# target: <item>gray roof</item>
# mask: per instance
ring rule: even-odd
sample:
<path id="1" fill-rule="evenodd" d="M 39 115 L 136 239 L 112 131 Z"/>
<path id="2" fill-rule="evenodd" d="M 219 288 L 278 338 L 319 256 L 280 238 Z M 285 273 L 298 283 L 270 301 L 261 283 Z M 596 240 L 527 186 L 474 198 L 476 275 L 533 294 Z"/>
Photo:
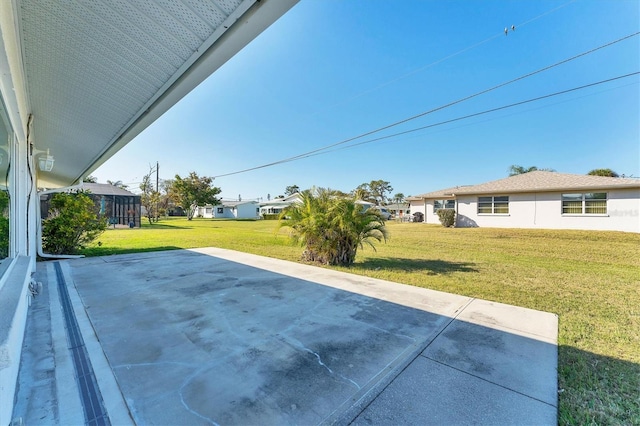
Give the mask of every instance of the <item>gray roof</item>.
<path id="1" fill-rule="evenodd" d="M 222 201 L 221 204 L 224 207 L 235 207 L 240 205 L 249 204 L 258 204 L 258 202 L 256 201 Z"/>
<path id="2" fill-rule="evenodd" d="M 393 203 L 395 204 L 390 204 L 383 206 L 385 208 L 389 210 L 404 210 L 409 208 L 410 207 L 409 203 L 403 203 L 397 204 L 399 203 Z"/>
<path id="3" fill-rule="evenodd" d="M 410 201 L 413 200 L 447 198 L 452 198 L 457 195 L 522 193 L 533 192 L 584 191 L 626 188 L 640 188 L 640 179 L 607 177 L 586 175 L 568 174 L 545 171 L 534 171 L 476 185 L 459 186 L 426 193 L 406 198 Z"/>
<path id="4" fill-rule="evenodd" d="M 93 194 L 100 195 L 105 195 L 128 196 L 136 196 L 136 194 L 124 189 L 115 186 L 110 184 L 92 183 L 83 182 L 83 188 L 89 191 Z"/>
<path id="5" fill-rule="evenodd" d="M 452 198 L 453 198 L 453 194 L 458 192 L 461 188 L 466 188 L 469 186 L 458 186 L 449 188 L 435 191 L 427 193 L 421 194 L 415 196 L 407 197 L 407 201 L 414 201 L 424 199 Z"/>
<path id="6" fill-rule="evenodd" d="M 605 177 L 599 176 L 567 174 L 545 171 L 534 171 L 472 186 L 462 187 L 452 192 L 456 195 L 469 194 L 525 193 L 530 192 L 588 190 L 598 190 L 622 188 L 640 188 L 640 180 L 638 179 Z"/>

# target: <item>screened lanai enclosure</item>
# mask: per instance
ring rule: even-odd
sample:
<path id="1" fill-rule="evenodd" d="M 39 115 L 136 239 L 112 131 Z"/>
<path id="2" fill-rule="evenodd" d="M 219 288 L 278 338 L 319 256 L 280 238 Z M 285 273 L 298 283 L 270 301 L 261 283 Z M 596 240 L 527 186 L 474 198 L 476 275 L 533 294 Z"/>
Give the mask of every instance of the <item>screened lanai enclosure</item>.
<path id="1" fill-rule="evenodd" d="M 122 225 L 132 227 L 141 227 L 141 196 L 133 193 L 125 189 L 109 184 L 89 183 L 83 183 L 82 187 L 94 201 L 96 213 L 102 218 L 106 218 L 111 226 Z M 49 217 L 50 203 L 53 194 L 50 193 L 40 196 L 41 210 L 41 217 L 45 219 Z"/>

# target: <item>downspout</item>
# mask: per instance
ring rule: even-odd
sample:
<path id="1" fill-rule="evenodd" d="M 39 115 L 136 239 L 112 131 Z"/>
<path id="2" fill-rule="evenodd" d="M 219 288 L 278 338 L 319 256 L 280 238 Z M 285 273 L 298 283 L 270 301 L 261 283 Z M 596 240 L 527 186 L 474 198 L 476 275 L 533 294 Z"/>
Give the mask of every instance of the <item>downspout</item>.
<path id="1" fill-rule="evenodd" d="M 40 196 L 53 193 L 69 191 L 77 189 L 82 190 L 83 188 L 83 183 L 81 180 L 80 184 L 72 186 L 42 191 L 37 193 L 38 197 L 36 203 L 36 221 L 37 223 L 36 227 L 37 231 L 36 235 L 37 251 L 38 256 L 49 259 L 73 259 L 86 257 L 83 255 L 59 255 L 44 253 L 42 245 L 42 226 L 41 213 Z"/>
<path id="2" fill-rule="evenodd" d="M 454 227 L 457 227 L 458 223 L 459 211 L 459 206 L 457 200 L 457 196 L 454 194 L 452 194 L 454 198 L 455 206 L 455 211 L 456 215 L 455 218 Z"/>
<path id="3" fill-rule="evenodd" d="M 427 199 L 425 198 L 423 198 L 424 214 L 423 224 L 424 223 L 428 223 L 427 220 Z"/>

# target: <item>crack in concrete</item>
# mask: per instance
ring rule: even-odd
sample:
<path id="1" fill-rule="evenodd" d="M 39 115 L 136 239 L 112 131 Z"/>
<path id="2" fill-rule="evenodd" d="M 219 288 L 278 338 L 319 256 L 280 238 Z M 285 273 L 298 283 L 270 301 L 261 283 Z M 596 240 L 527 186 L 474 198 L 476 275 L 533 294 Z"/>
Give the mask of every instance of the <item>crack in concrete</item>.
<path id="1" fill-rule="evenodd" d="M 183 390 L 194 378 L 198 376 L 210 366 L 207 366 L 197 370 L 190 376 L 186 378 L 183 384 L 180 388 L 178 392 L 180 399 L 181 403 L 186 410 L 198 417 L 206 421 L 215 426 L 221 426 L 212 419 L 203 415 L 196 411 L 192 409 L 184 399 Z"/>
<path id="2" fill-rule="evenodd" d="M 325 368 L 331 375 L 336 376 L 340 378 L 344 381 L 350 382 L 358 390 L 362 389 L 360 385 L 351 379 L 339 373 L 335 372 L 327 365 L 323 362 L 321 356 L 315 352 L 311 349 L 307 347 L 301 342 L 299 340 L 292 337 L 283 335 L 290 344 L 295 347 L 302 350 L 307 352 L 315 356 L 318 362 L 318 364 Z"/>

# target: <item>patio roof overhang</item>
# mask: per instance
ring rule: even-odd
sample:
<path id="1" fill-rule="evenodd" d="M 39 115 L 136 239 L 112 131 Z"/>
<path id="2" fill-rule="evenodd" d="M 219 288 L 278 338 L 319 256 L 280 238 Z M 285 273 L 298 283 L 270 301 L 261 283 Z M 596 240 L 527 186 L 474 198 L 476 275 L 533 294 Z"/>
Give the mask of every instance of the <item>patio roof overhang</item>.
<path id="1" fill-rule="evenodd" d="M 55 158 L 55 166 L 51 172 L 39 172 L 39 187 L 53 187 L 69 185 L 85 177 L 106 161 L 293 6 L 298 0 L 96 0 L 90 2 L 42 0 L 12 0 L 0 4 L 2 39 L 0 60 L 11 72 L 2 76 L 3 93 L 13 93 L 7 102 L 14 104 L 14 128 L 29 134 L 34 149 L 49 151 Z"/>

